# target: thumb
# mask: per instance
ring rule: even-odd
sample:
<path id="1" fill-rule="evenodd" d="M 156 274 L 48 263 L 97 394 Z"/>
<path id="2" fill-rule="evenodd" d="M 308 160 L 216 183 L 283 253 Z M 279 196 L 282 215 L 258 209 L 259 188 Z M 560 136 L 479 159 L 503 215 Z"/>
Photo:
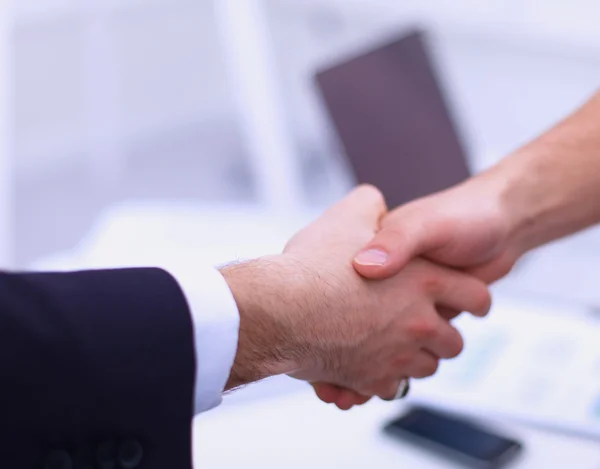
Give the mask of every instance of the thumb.
<path id="1" fill-rule="evenodd" d="M 351 225 L 359 223 L 364 226 L 373 227 L 374 231 L 378 229 L 380 221 L 387 213 L 387 207 L 382 193 L 375 187 L 371 185 L 361 185 L 355 189 L 342 200 L 327 210 L 322 218 L 329 221 L 333 219 L 344 222 Z"/>
<path id="2" fill-rule="evenodd" d="M 426 225 L 427 219 L 420 207 L 412 207 L 406 206 L 398 209 L 384 219 L 382 229 L 366 247 L 358 253 L 354 260 L 354 266 L 358 273 L 364 277 L 371 279 L 383 279 L 391 277 L 399 273 L 414 258 L 440 247 L 439 229 L 427 229 Z"/>

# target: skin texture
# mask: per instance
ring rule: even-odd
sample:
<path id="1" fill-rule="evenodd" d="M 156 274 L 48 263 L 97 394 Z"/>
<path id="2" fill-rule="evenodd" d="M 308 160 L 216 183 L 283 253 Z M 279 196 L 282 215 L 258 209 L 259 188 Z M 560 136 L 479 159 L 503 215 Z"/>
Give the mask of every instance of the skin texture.
<path id="1" fill-rule="evenodd" d="M 354 266 L 361 275 L 370 279 L 385 279 L 402 271 L 411 259 L 421 256 L 440 264 L 465 270 L 489 284 L 507 275 L 521 256 L 530 250 L 552 241 L 579 231 L 600 222 L 600 107 L 600 94 L 596 94 L 580 109 L 540 137 L 519 150 L 488 171 L 450 190 L 415 201 L 393 211 L 382 222 L 382 228 L 378 233 L 355 258 Z M 319 383 L 315 388 L 320 398 L 327 402 L 341 403 L 344 408 L 365 402 L 365 397 L 354 392 Z"/>
<path id="2" fill-rule="evenodd" d="M 353 257 L 377 232 L 381 219 L 386 213 L 386 206 L 379 190 L 363 185 L 290 240 L 283 254 L 222 269 L 238 305 L 241 319 L 238 351 L 227 388 L 232 389 L 266 377 L 284 373 L 305 381 L 330 383 L 338 387 L 353 389 L 362 396 L 378 396 L 385 399 L 393 398 L 402 377 L 428 377 L 436 372 L 441 358 L 453 358 L 461 352 L 463 343 L 460 335 L 436 309 L 468 311 L 481 316 L 487 314 L 491 300 L 485 283 L 461 272 L 421 259 L 412 260 L 401 272 L 385 280 L 374 282 L 360 277 L 351 264 Z"/>

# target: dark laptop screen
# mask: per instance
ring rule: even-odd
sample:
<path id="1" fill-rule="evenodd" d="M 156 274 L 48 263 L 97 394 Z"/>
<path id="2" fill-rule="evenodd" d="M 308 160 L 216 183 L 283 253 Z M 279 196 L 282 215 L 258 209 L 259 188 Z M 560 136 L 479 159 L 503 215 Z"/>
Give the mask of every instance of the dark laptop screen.
<path id="1" fill-rule="evenodd" d="M 415 32 L 397 41 L 328 69 L 317 74 L 317 83 L 346 155 L 351 164 L 358 182 L 374 184 L 382 190 L 391 208 L 419 197 L 451 187 L 467 178 L 469 173 L 464 151 L 447 107 L 431 63 L 422 33 Z"/>

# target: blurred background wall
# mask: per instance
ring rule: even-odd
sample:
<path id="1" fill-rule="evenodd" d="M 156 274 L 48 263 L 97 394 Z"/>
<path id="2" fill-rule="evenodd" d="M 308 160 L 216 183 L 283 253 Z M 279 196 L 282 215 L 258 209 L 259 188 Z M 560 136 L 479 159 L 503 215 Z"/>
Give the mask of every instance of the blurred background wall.
<path id="1" fill-rule="evenodd" d="M 127 1 L 109 2 L 49 1 L 16 2 L 12 40 L 15 103 L 14 122 L 17 192 L 17 263 L 23 263 L 49 251 L 70 247 L 82 236 L 100 207 L 122 198 L 133 197 L 196 197 L 210 199 L 251 197 L 249 178 L 244 177 L 244 150 L 239 138 L 210 2 L 179 0 L 141 2 Z"/>
<path id="2" fill-rule="evenodd" d="M 0 3 L 0 264 L 11 264 L 14 231 L 13 214 L 14 207 L 12 182 L 13 178 L 12 158 L 9 138 L 11 133 L 10 122 L 10 115 L 11 109 L 10 102 L 11 86 L 9 82 L 11 76 L 10 67 L 10 55 L 11 51 L 10 42 L 10 17 L 7 4 Z"/>
<path id="3" fill-rule="evenodd" d="M 10 65 L 1 78 L 10 81 L 11 106 L 8 139 L 14 166 L 1 171 L 15 187 L 10 205 L 16 213 L 14 226 L 4 228 L 15 240 L 15 264 L 20 267 L 45 254 L 74 246 L 87 230 L 101 208 L 124 198 L 145 198 L 200 200 L 259 200 L 256 174 L 248 141 L 236 83 L 245 77 L 232 76 L 231 48 L 222 19 L 215 10 L 216 0 L 14 0 L 11 13 L 1 19 L 9 23 L 3 46 L 10 54 Z M 440 68 L 477 169 L 485 167 L 575 108 L 597 87 L 600 74 L 600 37 L 596 25 L 600 4 L 591 0 L 558 1 L 514 0 L 416 0 L 399 2 L 391 0 L 238 0 L 254 4 L 263 12 L 278 91 L 272 99 L 286 122 L 282 139 L 291 150 L 301 191 L 299 203 L 323 206 L 339 196 L 350 184 L 310 82 L 315 69 L 418 23 L 431 29 Z M 279 156 L 270 155 L 262 162 L 267 165 Z"/>

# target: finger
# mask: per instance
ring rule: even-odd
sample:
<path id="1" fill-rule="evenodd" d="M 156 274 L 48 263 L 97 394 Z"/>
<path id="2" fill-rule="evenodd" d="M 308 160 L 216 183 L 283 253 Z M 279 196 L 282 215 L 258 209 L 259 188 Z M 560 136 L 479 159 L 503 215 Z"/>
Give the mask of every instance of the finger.
<path id="1" fill-rule="evenodd" d="M 425 212 L 416 205 L 411 204 L 400 208 L 388 215 L 382 222 L 382 228 L 373 239 L 354 259 L 354 266 L 358 273 L 367 278 L 374 279 L 388 278 L 400 272 L 412 259 L 442 246 L 447 243 L 450 230 L 444 229 L 443 223 L 436 218 L 435 213 Z"/>
<path id="2" fill-rule="evenodd" d="M 342 394 L 343 390 L 339 387 L 334 385 L 323 383 L 311 383 L 318 397 L 324 402 L 330 404 L 336 403 L 340 398 Z"/>
<path id="3" fill-rule="evenodd" d="M 368 402 L 371 398 L 347 389 L 342 389 L 338 398 L 335 403 L 341 410 L 349 410 L 353 407 L 362 405 Z"/>
<path id="4" fill-rule="evenodd" d="M 434 375 L 438 371 L 440 363 L 440 358 L 436 356 L 428 350 L 421 350 L 414 360 L 406 367 L 406 372 L 408 377 L 419 379 L 427 378 Z"/>
<path id="5" fill-rule="evenodd" d="M 330 404 L 334 404 L 343 410 L 348 410 L 354 406 L 362 405 L 369 401 L 372 397 L 365 396 L 350 390 L 334 385 L 323 383 L 311 383 L 318 397 L 324 402 Z"/>
<path id="6" fill-rule="evenodd" d="M 424 348 L 432 354 L 435 358 L 450 359 L 458 357 L 464 349 L 464 340 L 459 331 L 448 322 L 440 318 L 438 330 L 434 338 L 426 342 Z"/>
<path id="7" fill-rule="evenodd" d="M 422 348 L 430 351 L 433 356 L 437 358 L 455 358 L 461 353 L 464 347 L 464 342 L 462 337 L 458 330 L 451 325 L 450 322 L 441 317 L 435 310 L 425 310 L 416 318 L 412 322 L 409 329 L 409 332 L 416 344 Z M 403 356 L 405 366 L 407 365 L 406 360 Z M 413 359 L 409 363 L 414 363 Z"/>
<path id="8" fill-rule="evenodd" d="M 507 251 L 493 261 L 480 266 L 478 266 L 468 270 L 468 274 L 472 275 L 489 285 L 507 276 L 512 270 L 519 256 Z"/>
<path id="9" fill-rule="evenodd" d="M 387 213 L 387 206 L 384 198 L 381 192 L 375 187 L 371 185 L 361 185 L 353 191 L 342 200 L 330 208 L 322 218 L 331 220 L 332 218 L 349 222 L 359 221 L 370 226 L 379 227 L 379 222 Z"/>
<path id="10" fill-rule="evenodd" d="M 345 396 L 341 396 L 335 404 L 341 410 L 346 411 L 351 410 L 353 406 L 352 402 L 350 402 L 350 400 L 345 399 Z"/>
<path id="11" fill-rule="evenodd" d="M 440 265 L 430 264 L 431 269 L 428 273 L 429 278 L 428 287 L 433 296 L 437 306 L 452 309 L 456 311 L 466 311 L 478 316 L 483 317 L 487 315 L 491 307 L 492 299 L 487 285 L 479 279 L 465 273 L 439 266 Z"/>

